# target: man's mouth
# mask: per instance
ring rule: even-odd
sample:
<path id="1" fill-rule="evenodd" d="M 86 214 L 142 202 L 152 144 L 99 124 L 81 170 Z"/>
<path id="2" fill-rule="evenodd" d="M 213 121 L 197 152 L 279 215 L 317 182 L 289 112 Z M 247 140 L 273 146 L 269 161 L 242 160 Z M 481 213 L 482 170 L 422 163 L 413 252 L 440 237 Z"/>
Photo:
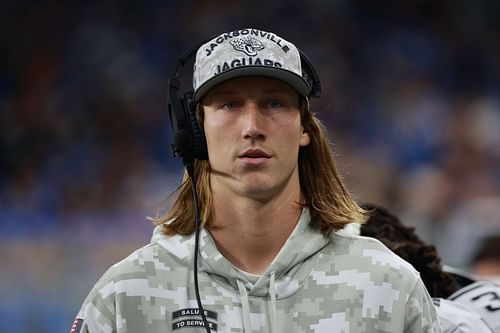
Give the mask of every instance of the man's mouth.
<path id="1" fill-rule="evenodd" d="M 241 154 L 240 156 L 239 154 L 239 158 L 270 158 L 270 155 L 259 149 L 249 149 Z"/>
<path id="2" fill-rule="evenodd" d="M 244 152 L 238 156 L 238 159 L 242 162 L 248 165 L 258 166 L 259 165 L 266 163 L 271 157 L 272 156 L 263 151 L 259 149 L 249 149 Z"/>

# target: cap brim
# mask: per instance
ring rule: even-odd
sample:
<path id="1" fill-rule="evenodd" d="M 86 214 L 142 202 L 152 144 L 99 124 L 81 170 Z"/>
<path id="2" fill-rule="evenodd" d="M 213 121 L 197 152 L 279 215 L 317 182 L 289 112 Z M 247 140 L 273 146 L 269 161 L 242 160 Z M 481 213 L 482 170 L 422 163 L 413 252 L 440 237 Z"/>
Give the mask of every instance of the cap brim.
<path id="1" fill-rule="evenodd" d="M 282 81 L 288 84 L 299 92 L 302 96 L 306 97 L 309 96 L 310 89 L 306 81 L 300 76 L 290 71 L 281 68 L 265 66 L 252 66 L 250 67 L 237 67 L 226 71 L 203 83 L 194 93 L 194 99 L 196 103 L 211 89 L 215 86 L 230 79 L 239 77 L 260 76 L 274 78 Z"/>

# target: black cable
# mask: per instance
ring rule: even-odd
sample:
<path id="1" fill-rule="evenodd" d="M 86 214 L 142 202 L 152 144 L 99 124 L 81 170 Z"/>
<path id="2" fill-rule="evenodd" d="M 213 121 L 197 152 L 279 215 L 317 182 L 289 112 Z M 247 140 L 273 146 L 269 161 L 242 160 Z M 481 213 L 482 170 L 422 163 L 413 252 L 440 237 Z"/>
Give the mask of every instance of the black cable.
<path id="1" fill-rule="evenodd" d="M 199 247 L 199 243 L 200 225 L 198 205 L 197 201 L 196 186 L 195 180 L 193 175 L 194 173 L 194 168 L 192 164 L 186 166 L 190 180 L 194 206 L 195 216 L 195 233 L 194 256 L 194 265 L 193 263 L 195 292 L 198 308 L 207 333 L 211 333 L 210 327 L 207 319 L 205 315 L 203 307 L 201 302 L 198 283 L 198 267 Z"/>

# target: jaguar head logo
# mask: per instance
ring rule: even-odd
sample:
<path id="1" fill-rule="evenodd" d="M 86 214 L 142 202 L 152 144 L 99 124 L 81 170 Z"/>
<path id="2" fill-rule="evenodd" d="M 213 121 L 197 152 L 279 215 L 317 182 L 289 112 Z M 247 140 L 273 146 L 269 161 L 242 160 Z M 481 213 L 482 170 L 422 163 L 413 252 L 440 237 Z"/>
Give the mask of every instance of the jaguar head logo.
<path id="1" fill-rule="evenodd" d="M 263 50 L 264 49 L 264 45 L 258 40 L 252 37 L 244 37 L 240 38 L 234 39 L 230 41 L 231 44 L 235 50 L 243 52 L 249 56 L 255 56 L 257 55 L 257 51 Z"/>

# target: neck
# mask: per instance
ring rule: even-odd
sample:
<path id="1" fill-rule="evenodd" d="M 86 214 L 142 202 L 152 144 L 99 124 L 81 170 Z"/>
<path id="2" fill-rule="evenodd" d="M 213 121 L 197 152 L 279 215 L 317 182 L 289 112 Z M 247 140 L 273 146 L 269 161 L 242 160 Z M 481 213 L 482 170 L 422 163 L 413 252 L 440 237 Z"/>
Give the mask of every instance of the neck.
<path id="1" fill-rule="evenodd" d="M 212 216 L 214 226 L 209 230 L 220 252 L 235 266 L 249 273 L 259 274 L 264 272 L 279 252 L 296 225 L 301 214 L 300 199 L 300 187 L 295 185 L 294 189 L 283 190 L 280 195 L 267 200 L 257 200 L 245 196 L 219 195 L 214 190 L 214 208 Z"/>

